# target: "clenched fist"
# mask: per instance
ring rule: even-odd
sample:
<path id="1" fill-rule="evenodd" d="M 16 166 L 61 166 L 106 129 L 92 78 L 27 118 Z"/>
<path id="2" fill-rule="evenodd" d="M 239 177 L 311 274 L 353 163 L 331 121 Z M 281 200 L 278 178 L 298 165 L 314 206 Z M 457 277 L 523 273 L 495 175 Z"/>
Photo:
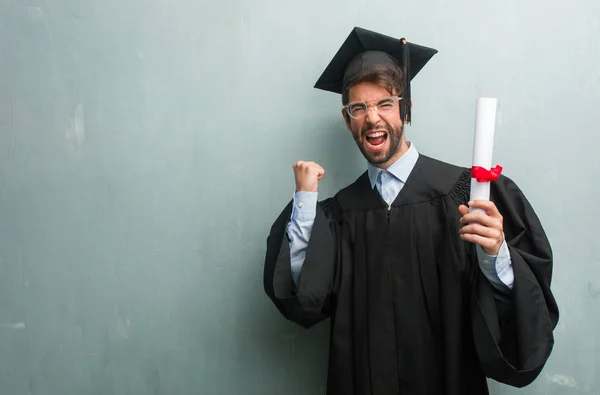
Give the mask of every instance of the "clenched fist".
<path id="1" fill-rule="evenodd" d="M 318 182 L 323 178 L 325 171 L 321 166 L 314 162 L 297 161 L 293 166 L 296 185 L 296 192 L 317 192 L 318 188 Z"/>

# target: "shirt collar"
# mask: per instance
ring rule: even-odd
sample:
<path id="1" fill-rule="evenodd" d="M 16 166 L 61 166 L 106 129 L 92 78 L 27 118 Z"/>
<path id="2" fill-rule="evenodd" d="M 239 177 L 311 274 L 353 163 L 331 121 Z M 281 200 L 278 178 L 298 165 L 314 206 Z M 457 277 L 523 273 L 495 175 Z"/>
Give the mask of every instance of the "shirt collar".
<path id="1" fill-rule="evenodd" d="M 404 183 L 405 183 L 416 163 L 419 156 L 419 154 L 413 143 L 408 142 L 409 148 L 402 156 L 386 170 Z M 369 163 L 368 166 L 368 175 L 372 188 L 375 188 L 376 183 L 379 175 L 383 170 Z"/>

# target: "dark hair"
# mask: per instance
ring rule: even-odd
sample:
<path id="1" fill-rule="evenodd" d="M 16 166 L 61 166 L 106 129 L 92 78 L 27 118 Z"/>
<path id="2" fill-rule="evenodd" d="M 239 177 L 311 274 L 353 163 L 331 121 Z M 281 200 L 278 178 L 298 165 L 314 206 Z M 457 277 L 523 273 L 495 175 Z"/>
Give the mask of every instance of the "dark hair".
<path id="1" fill-rule="evenodd" d="M 400 96 L 404 96 L 406 88 L 405 85 L 405 71 L 401 68 L 379 67 L 359 75 L 349 82 L 342 93 L 342 102 L 344 106 L 349 103 L 349 93 L 351 88 L 356 85 L 363 82 L 367 82 L 375 84 L 387 90 L 390 94 L 394 94 Z M 406 100 L 402 100 L 400 103 L 400 113 L 403 120 L 405 119 L 406 110 L 406 106 L 411 104 Z"/>

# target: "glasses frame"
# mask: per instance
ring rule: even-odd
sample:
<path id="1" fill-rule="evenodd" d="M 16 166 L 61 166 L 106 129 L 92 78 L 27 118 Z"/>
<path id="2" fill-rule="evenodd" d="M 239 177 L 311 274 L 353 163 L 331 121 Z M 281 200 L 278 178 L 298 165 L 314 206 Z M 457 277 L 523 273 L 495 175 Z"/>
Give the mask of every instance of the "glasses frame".
<path id="1" fill-rule="evenodd" d="M 390 99 L 394 100 L 394 103 L 399 102 L 404 98 L 400 96 L 388 96 L 390 97 L 385 97 L 378 100 L 377 103 L 370 105 L 363 101 L 354 101 L 347 104 L 342 107 L 351 118 L 356 119 L 364 119 L 368 114 L 370 106 L 379 114 L 380 114 L 378 106 L 382 101 L 390 100 Z M 352 105 L 359 104 L 361 103 L 365 105 L 366 111 L 364 115 L 359 117 L 353 116 L 349 108 Z"/>

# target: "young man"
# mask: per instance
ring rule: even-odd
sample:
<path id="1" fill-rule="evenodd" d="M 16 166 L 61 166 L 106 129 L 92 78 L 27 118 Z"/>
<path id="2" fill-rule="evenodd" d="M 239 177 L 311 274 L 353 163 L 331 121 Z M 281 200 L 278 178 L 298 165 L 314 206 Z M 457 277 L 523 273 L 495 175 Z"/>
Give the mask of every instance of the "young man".
<path id="1" fill-rule="evenodd" d="M 315 86 L 342 95 L 344 121 L 368 163 L 368 168 L 353 184 L 317 204 L 318 184 L 325 172 L 317 163 L 299 161 L 294 166 L 297 193 L 275 222 L 268 237 L 264 276 L 265 291 L 285 317 L 307 328 L 330 316 L 331 320 L 330 351 L 327 391 L 328 395 L 487 395 L 486 376 L 513 386 L 526 386 L 537 377 L 551 353 L 558 309 L 550 288 L 553 261 L 551 248 L 538 218 L 523 194 L 509 178 L 501 176 L 491 184 L 491 201 L 469 202 L 471 170 L 447 164 L 418 153 L 416 146 L 404 139 L 404 124 L 410 121 L 410 81 L 437 51 L 355 27 Z"/>

